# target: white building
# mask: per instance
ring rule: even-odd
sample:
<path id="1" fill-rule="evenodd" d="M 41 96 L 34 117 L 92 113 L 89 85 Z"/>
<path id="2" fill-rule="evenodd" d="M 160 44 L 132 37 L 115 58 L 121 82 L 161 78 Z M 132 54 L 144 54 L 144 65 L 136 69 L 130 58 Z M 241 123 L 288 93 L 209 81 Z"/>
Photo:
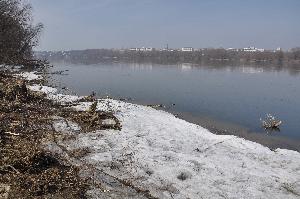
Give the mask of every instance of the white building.
<path id="1" fill-rule="evenodd" d="M 228 48 L 225 50 L 230 51 L 234 51 L 238 52 L 239 50 L 240 49 L 232 48 Z"/>
<path id="2" fill-rule="evenodd" d="M 148 47 L 144 50 L 147 51 L 153 51 L 153 48 L 152 47 Z"/>
<path id="3" fill-rule="evenodd" d="M 130 48 L 130 51 L 153 51 L 153 48 L 151 47 L 143 47 L 139 48 Z"/>
<path id="4" fill-rule="evenodd" d="M 139 48 L 130 48 L 130 51 L 139 51 Z"/>
<path id="5" fill-rule="evenodd" d="M 248 48 L 243 48 L 243 51 L 246 52 L 263 52 L 266 50 L 262 49 L 259 49 L 255 47 L 246 47 Z"/>
<path id="6" fill-rule="evenodd" d="M 184 47 L 180 49 L 182 50 L 180 51 L 185 52 L 192 52 L 194 49 L 191 47 Z"/>

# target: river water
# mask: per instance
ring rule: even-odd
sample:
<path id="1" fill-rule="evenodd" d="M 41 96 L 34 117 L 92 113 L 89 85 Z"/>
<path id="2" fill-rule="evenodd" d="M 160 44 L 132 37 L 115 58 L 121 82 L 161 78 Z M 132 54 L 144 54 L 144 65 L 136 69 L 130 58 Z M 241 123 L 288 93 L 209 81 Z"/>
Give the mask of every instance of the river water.
<path id="1" fill-rule="evenodd" d="M 189 64 L 171 65 L 144 64 L 122 63 L 103 63 L 92 65 L 86 65 L 62 63 L 53 63 L 54 67 L 51 70 L 55 71 L 66 70 L 65 75 L 53 75 L 54 82 L 61 87 L 66 87 L 80 95 L 88 95 L 94 90 L 100 97 L 109 96 L 116 99 L 126 99 L 133 103 L 146 104 L 163 104 L 165 110 L 174 113 L 183 118 L 207 127 L 217 126 L 221 123 L 226 124 L 230 132 L 229 126 L 235 126 L 242 127 L 245 132 L 257 135 L 261 134 L 279 140 L 283 140 L 287 139 L 292 140 L 295 145 L 300 144 L 300 71 L 277 70 L 278 68 L 255 66 L 240 66 L 236 67 L 228 66 L 197 66 Z M 266 132 L 261 126 L 260 118 L 264 118 L 269 113 L 283 121 L 280 131 L 272 132 Z M 219 121 L 211 123 L 206 121 Z"/>

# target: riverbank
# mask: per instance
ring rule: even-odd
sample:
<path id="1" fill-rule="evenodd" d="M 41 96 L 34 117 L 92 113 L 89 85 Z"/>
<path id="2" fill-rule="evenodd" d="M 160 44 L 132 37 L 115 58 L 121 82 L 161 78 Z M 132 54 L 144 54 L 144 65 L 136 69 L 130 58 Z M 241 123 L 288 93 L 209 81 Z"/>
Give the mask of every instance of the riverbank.
<path id="1" fill-rule="evenodd" d="M 78 167 L 71 165 L 65 164 L 63 158 L 54 155 L 48 151 L 44 150 L 43 143 L 54 139 L 56 132 L 52 130 L 52 116 L 60 111 L 60 107 L 46 98 L 45 94 L 30 91 L 27 87 L 29 83 L 44 83 L 42 79 L 36 75 L 28 73 L 24 73 L 25 80 L 16 75 L 9 72 L 0 71 L 0 150 L 0 199 L 13 198 L 42 198 L 46 197 L 69 198 L 77 198 L 85 192 L 86 188 L 85 182 L 82 182 L 78 175 Z"/>
<path id="2" fill-rule="evenodd" d="M 102 171 L 107 175 L 116 177 L 141 190 L 149 190 L 152 197 L 163 198 L 182 198 L 186 197 L 195 198 L 219 198 L 223 196 L 231 198 L 253 198 L 257 197 L 282 198 L 295 198 L 299 196 L 299 166 L 300 156 L 298 152 L 281 149 L 271 150 L 259 144 L 229 135 L 215 135 L 201 127 L 177 118 L 171 114 L 151 108 L 108 99 L 109 100 L 99 100 L 96 110 L 113 112 L 122 125 L 121 131 L 111 130 L 104 130 L 88 133 L 78 133 L 78 125 L 74 124 L 69 128 L 65 120 L 59 120 L 55 123 L 56 131 L 73 135 L 73 140 L 61 141 L 60 145 L 64 146 L 69 150 L 79 150 L 84 149 L 89 151 L 80 158 L 82 166 L 88 164 Z M 77 103 L 72 107 L 79 111 L 87 111 L 93 102 Z M 94 190 L 89 193 L 97 197 L 103 196 L 103 192 Z M 57 94 L 50 92 L 47 97 L 51 99 L 57 99 Z M 75 97 L 64 96 L 65 102 Z M 114 188 L 109 190 L 114 194 Z"/>
<path id="3" fill-rule="evenodd" d="M 276 131 L 270 133 L 264 132 L 254 132 L 245 127 L 244 126 L 228 122 L 220 121 L 207 117 L 196 117 L 188 113 L 179 113 L 178 117 L 187 121 L 201 126 L 207 129 L 211 132 L 215 134 L 222 135 L 233 135 L 241 138 L 261 144 L 273 150 L 277 148 L 287 149 L 296 151 L 300 152 L 300 139 L 290 139 L 292 138 L 276 135 L 271 135 L 281 133 Z"/>
<path id="4" fill-rule="evenodd" d="M 153 106 L 155 109 L 168 112 L 174 115 L 179 118 L 191 123 L 198 125 L 207 129 L 214 134 L 221 135 L 233 135 L 251 141 L 255 142 L 274 150 L 278 148 L 292 150 L 300 152 L 300 139 L 292 139 L 288 137 L 272 135 L 272 134 L 281 133 L 276 131 L 270 133 L 264 132 L 254 132 L 248 129 L 247 127 L 226 121 L 221 121 L 214 118 L 209 117 L 205 116 L 195 116 L 190 113 L 184 112 L 178 112 L 173 110 L 169 110 L 165 105 L 161 104 L 156 104 L 150 105 L 148 103 L 126 100 L 128 102 L 144 106 Z"/>
<path id="5" fill-rule="evenodd" d="M 75 132 L 80 133 L 90 132 L 96 129 L 101 130 L 107 130 L 111 129 L 118 130 L 121 128 L 118 120 L 111 112 L 105 111 L 98 111 L 94 109 L 95 105 L 90 106 L 89 110 L 80 112 L 76 111 L 72 111 L 69 107 L 72 103 L 89 101 L 94 103 L 95 99 L 91 96 L 82 97 L 72 96 L 67 96 L 56 93 L 58 89 L 39 85 L 47 83 L 42 75 L 44 71 L 34 72 L 21 72 L 22 67 L 8 67 L 0 66 L 0 97 L 1 101 L 0 112 L 0 144 L 1 148 L 0 161 L 0 198 L 6 199 L 27 198 L 53 198 L 57 199 L 64 198 L 99 198 L 93 195 L 93 190 L 101 191 L 103 198 L 109 198 L 111 194 L 107 187 L 113 190 L 113 195 L 119 195 L 113 198 L 125 198 L 122 196 L 127 195 L 131 198 L 154 198 L 148 192 L 138 188 L 125 181 L 105 173 L 100 169 L 88 164 L 80 164 L 79 159 L 89 153 L 89 149 L 85 148 L 75 150 L 71 150 L 61 144 L 63 142 L 73 140 L 72 135 L 68 134 L 57 129 L 56 122 L 62 120 L 67 121 L 66 129 L 70 128 L 74 128 L 72 121 L 76 121 L 82 127 Z"/>
<path id="6" fill-rule="evenodd" d="M 294 151 L 282 149 L 271 150 L 259 144 L 230 135 L 216 135 L 197 125 L 186 122 L 166 112 L 147 107 L 109 99 L 98 99 L 95 107 L 95 101 L 84 100 L 80 97 L 58 94 L 56 89 L 31 82 L 26 87 L 38 93 L 46 93 L 45 98 L 79 113 L 88 112 L 94 106 L 97 111 L 105 113 L 112 113 L 120 123 L 121 129 L 111 129 L 93 130 L 87 129 L 76 120 L 60 115 L 54 114 L 51 121 L 54 130 L 57 134 L 55 140 L 47 139 L 40 145 L 45 150 L 58 157 L 65 157 L 64 161 L 70 166 L 75 166 L 79 168 L 78 176 L 84 179 L 90 179 L 86 196 L 94 198 L 108 197 L 120 198 L 216 198 L 298 198 L 300 194 L 300 154 Z M 111 120 L 106 120 L 106 124 L 116 124 Z M 27 74 L 27 78 L 33 76 Z"/>

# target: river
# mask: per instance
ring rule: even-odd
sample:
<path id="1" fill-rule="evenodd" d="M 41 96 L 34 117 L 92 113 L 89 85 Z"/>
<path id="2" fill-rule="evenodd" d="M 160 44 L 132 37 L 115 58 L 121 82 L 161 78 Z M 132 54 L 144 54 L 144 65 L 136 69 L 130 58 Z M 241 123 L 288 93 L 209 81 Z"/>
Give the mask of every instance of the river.
<path id="1" fill-rule="evenodd" d="M 59 71 L 64 70 L 66 75 L 52 75 L 52 82 L 61 88 L 65 87 L 79 95 L 88 95 L 94 90 L 100 98 L 108 96 L 117 99 L 125 99 L 132 103 L 145 104 L 163 104 L 163 109 L 194 123 L 197 123 L 218 133 L 227 134 L 234 134 L 267 145 L 275 140 L 278 144 L 269 144 L 269 146 L 282 147 L 299 150 L 300 138 L 300 71 L 279 70 L 271 67 L 253 66 L 198 66 L 189 64 L 169 65 L 126 63 L 103 63 L 92 65 L 71 64 L 62 62 L 63 63 L 53 63 L 52 71 Z M 265 117 L 268 112 L 284 122 L 278 131 L 265 131 L 262 127 L 260 119 Z M 260 141 L 264 139 L 269 141 Z"/>

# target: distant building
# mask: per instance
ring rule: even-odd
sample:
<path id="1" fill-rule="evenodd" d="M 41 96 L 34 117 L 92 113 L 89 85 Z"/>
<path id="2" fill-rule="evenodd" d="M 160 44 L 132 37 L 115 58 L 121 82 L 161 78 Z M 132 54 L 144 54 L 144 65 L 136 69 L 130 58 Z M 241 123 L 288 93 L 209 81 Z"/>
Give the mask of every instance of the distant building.
<path id="1" fill-rule="evenodd" d="M 266 50 L 264 49 L 255 49 L 259 52 L 264 52 Z"/>
<path id="2" fill-rule="evenodd" d="M 233 48 L 228 48 L 225 50 L 230 51 L 239 51 L 239 49 Z"/>
<path id="3" fill-rule="evenodd" d="M 139 51 L 139 48 L 130 48 L 130 51 Z"/>
<path id="4" fill-rule="evenodd" d="M 148 47 L 144 50 L 149 51 L 153 51 L 153 48 L 152 47 Z"/>
<path id="5" fill-rule="evenodd" d="M 201 49 L 199 48 L 194 48 L 193 51 L 201 51 Z"/>
<path id="6" fill-rule="evenodd" d="M 182 50 L 180 51 L 185 52 L 192 52 L 194 49 L 191 47 L 184 47 L 180 49 Z"/>
<path id="7" fill-rule="evenodd" d="M 142 47 L 140 48 L 131 48 L 128 50 L 133 51 L 153 51 L 153 48 L 151 47 Z"/>
<path id="8" fill-rule="evenodd" d="M 243 51 L 246 52 L 263 52 L 266 50 L 264 49 L 259 49 L 255 47 L 246 47 L 248 48 L 243 48 Z"/>

